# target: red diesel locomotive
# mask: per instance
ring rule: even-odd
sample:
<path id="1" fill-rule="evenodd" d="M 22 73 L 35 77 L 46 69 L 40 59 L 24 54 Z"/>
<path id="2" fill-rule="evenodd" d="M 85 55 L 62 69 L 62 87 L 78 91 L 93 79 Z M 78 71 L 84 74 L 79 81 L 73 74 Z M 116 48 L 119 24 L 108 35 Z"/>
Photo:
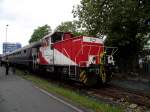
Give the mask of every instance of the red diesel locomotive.
<path id="1" fill-rule="evenodd" d="M 64 80 L 73 80 L 81 82 L 85 84 L 86 85 L 94 85 L 98 83 L 99 81 L 103 83 L 109 82 L 112 76 L 112 68 L 114 64 L 113 58 L 114 50 L 115 49 L 111 48 L 111 53 L 109 49 L 109 53 L 108 55 L 107 50 L 108 48 L 104 46 L 104 44 L 103 39 L 95 37 L 84 36 L 80 36 L 74 37 L 73 36 L 70 32 L 54 32 L 54 33 L 47 35 L 40 40 L 10 53 L 5 55 L 2 60 L 5 61 L 6 57 L 7 57 L 11 65 L 12 64 L 28 67 L 33 70 L 42 70 L 46 71 L 50 73 L 53 72 L 53 75 L 57 75 L 60 78 Z"/>

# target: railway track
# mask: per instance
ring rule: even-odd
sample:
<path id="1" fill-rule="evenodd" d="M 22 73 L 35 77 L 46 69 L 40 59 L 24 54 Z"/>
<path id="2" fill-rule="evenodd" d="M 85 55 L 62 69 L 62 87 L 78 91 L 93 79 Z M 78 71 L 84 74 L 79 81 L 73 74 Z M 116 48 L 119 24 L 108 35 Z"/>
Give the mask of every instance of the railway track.
<path id="1" fill-rule="evenodd" d="M 130 104 L 135 104 L 136 104 L 136 105 L 148 108 L 150 108 L 150 92 L 140 91 L 136 90 L 132 90 L 125 88 L 120 87 L 108 84 L 104 86 L 97 88 L 90 88 L 86 87 L 85 89 L 85 86 L 81 86 L 80 84 L 64 84 L 63 86 L 70 89 L 78 91 L 82 94 L 88 95 L 90 97 L 103 102 L 108 103 L 112 105 L 116 105 L 128 102 L 130 106 Z"/>
<path id="2" fill-rule="evenodd" d="M 150 91 L 143 91 L 133 90 L 126 88 L 121 87 L 110 84 L 105 85 L 97 88 L 96 86 L 96 88 L 92 88 L 86 87 L 85 86 L 78 83 L 69 82 L 71 83 L 67 84 L 69 83 L 63 83 L 58 81 L 58 83 L 56 80 L 56 83 L 63 87 L 78 91 L 79 93 L 87 95 L 91 97 L 107 103 L 115 105 L 118 101 L 121 102 L 129 102 L 131 104 L 136 104 L 140 106 L 144 106 L 148 108 L 150 108 Z"/>
<path id="3" fill-rule="evenodd" d="M 61 80 L 52 80 L 51 78 L 45 77 L 45 78 L 41 76 L 40 77 L 51 82 L 59 85 L 60 86 L 71 89 L 71 90 L 76 91 L 82 94 L 87 95 L 92 98 L 114 105 L 116 105 L 120 103 L 121 102 L 129 102 L 131 104 L 137 104 L 139 106 L 143 106 L 147 108 L 150 108 L 150 91 L 143 91 L 133 90 L 117 86 L 110 84 L 105 85 L 97 88 L 92 88 L 86 87 L 78 83 L 73 82 L 71 81 L 67 83 L 61 82 L 59 81 Z"/>
<path id="4" fill-rule="evenodd" d="M 103 95 L 105 97 L 112 98 L 113 101 L 118 101 L 118 100 L 122 102 L 127 102 L 136 104 L 141 106 L 145 106 L 149 108 L 150 108 L 150 93 L 140 92 L 142 91 L 138 92 L 140 91 L 132 91 L 127 89 L 114 86 L 110 85 L 107 85 L 107 87 L 105 87 L 98 89 L 91 89 L 91 93 L 98 98 L 100 97 L 100 99 Z"/>

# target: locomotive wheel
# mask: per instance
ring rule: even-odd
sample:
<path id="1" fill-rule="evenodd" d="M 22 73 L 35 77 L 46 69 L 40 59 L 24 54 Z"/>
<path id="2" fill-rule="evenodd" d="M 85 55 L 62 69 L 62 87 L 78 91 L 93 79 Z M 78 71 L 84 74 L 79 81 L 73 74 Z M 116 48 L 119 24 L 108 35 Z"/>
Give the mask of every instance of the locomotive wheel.
<path id="1" fill-rule="evenodd" d="M 107 76 L 107 82 L 110 82 L 112 79 L 112 72 L 110 71 L 108 71 L 106 72 Z"/>

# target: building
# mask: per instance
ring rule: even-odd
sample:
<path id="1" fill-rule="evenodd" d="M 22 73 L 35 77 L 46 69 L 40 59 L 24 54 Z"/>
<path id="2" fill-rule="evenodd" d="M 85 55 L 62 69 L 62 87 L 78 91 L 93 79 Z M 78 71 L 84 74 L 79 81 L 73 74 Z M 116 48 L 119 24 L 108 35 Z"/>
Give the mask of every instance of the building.
<path id="1" fill-rule="evenodd" d="M 3 54 L 11 52 L 17 49 L 22 47 L 20 43 L 14 43 L 4 42 L 3 45 Z"/>

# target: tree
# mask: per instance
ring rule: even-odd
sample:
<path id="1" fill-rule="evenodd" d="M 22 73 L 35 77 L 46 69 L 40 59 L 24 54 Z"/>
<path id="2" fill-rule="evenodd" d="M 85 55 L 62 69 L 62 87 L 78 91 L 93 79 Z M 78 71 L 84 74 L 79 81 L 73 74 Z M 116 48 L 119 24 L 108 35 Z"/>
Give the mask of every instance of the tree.
<path id="1" fill-rule="evenodd" d="M 72 32 L 75 36 L 84 35 L 85 33 L 85 32 L 81 27 L 79 21 L 74 21 L 76 20 L 73 21 L 69 21 L 63 22 L 58 26 L 57 27 L 55 30 L 57 31 L 64 32 Z"/>
<path id="2" fill-rule="evenodd" d="M 46 24 L 46 25 L 39 27 L 36 29 L 34 31 L 29 41 L 29 43 L 31 43 L 35 41 L 37 41 L 44 37 L 46 35 L 52 32 L 51 27 L 50 26 Z"/>
<path id="3" fill-rule="evenodd" d="M 75 17 L 78 17 L 80 22 L 81 22 L 82 26 L 85 26 L 86 30 L 88 31 L 89 35 L 98 35 L 102 34 L 103 35 L 107 35 L 106 45 L 119 47 L 118 48 L 117 56 L 119 66 L 123 65 L 123 68 L 127 69 L 129 66 L 128 67 L 125 65 L 132 65 L 132 63 L 137 57 L 142 49 L 148 38 L 144 38 L 149 32 L 150 34 L 150 25 L 147 24 L 150 22 L 146 22 L 149 20 L 150 16 L 150 1 L 148 0 L 82 0 L 80 5 L 74 8 L 73 13 Z"/>

